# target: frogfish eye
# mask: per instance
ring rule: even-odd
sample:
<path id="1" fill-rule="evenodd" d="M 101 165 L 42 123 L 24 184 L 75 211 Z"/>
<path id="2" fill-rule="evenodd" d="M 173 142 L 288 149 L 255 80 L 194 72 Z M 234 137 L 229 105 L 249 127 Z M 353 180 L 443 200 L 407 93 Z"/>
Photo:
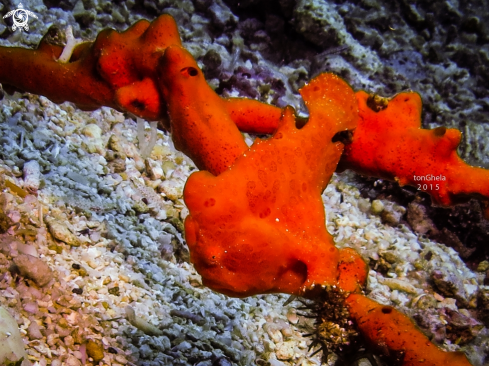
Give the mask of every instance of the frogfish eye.
<path id="1" fill-rule="evenodd" d="M 192 67 L 186 67 L 182 69 L 181 70 L 180 72 L 184 75 L 188 76 L 192 76 L 193 77 L 198 75 L 198 70 L 196 68 Z"/>

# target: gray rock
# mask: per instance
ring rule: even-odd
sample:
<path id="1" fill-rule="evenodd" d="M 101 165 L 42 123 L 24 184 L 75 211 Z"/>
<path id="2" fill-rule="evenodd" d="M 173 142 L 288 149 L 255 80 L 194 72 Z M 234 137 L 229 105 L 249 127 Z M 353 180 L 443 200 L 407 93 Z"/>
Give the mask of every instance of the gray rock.
<path id="1" fill-rule="evenodd" d="M 381 215 L 383 222 L 387 223 L 391 225 L 398 225 L 401 221 L 402 218 L 406 211 L 407 210 L 403 207 L 398 205 L 390 202 L 386 202 L 384 206 L 384 210 L 383 210 Z"/>
<path id="2" fill-rule="evenodd" d="M 31 193 L 35 193 L 39 190 L 41 179 L 40 166 L 36 159 L 25 163 L 23 168 L 24 180 L 24 188 Z"/>
<path id="3" fill-rule="evenodd" d="M 228 26 L 232 26 L 236 25 L 238 19 L 230 10 L 225 4 L 220 1 L 216 1 L 216 2 L 212 4 L 209 8 L 209 14 L 214 24 L 218 27 L 223 29 Z"/>
<path id="4" fill-rule="evenodd" d="M 427 213 L 426 207 L 417 202 L 413 201 L 408 206 L 407 216 L 407 220 L 410 225 L 414 231 L 423 234 L 429 233 L 436 234 L 438 233 L 438 230 L 430 218 Z"/>
<path id="5" fill-rule="evenodd" d="M 344 42 L 345 26 L 341 17 L 337 12 L 334 5 L 328 2 L 319 2 L 312 0 L 299 0 L 294 10 L 295 28 L 301 34 L 309 41 L 321 47 L 326 47 L 337 46 Z"/>
<path id="6" fill-rule="evenodd" d="M 467 304 L 466 293 L 464 289 L 463 284 L 456 276 L 450 273 L 443 268 L 435 270 L 431 273 L 431 278 L 436 288 L 443 296 L 448 297 L 455 298 L 459 302 L 459 306 Z"/>
<path id="7" fill-rule="evenodd" d="M 45 221 L 48 227 L 49 231 L 53 237 L 69 245 L 74 246 L 80 246 L 81 243 L 77 236 L 73 234 L 65 224 L 60 222 L 56 218 L 50 217 L 45 217 Z"/>

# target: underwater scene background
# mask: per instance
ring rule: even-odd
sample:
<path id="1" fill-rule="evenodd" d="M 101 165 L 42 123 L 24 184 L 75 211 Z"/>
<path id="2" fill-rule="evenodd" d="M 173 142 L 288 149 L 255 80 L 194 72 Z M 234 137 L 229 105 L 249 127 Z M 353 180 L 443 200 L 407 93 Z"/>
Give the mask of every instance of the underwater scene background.
<path id="1" fill-rule="evenodd" d="M 209 290 L 193 267 L 185 239 L 183 222 L 189 213 L 182 198 L 185 181 L 197 168 L 187 156 L 176 150 L 169 134 L 134 116 L 106 107 L 86 112 L 69 103 L 55 104 L 45 97 L 21 92 L 10 93 L 6 87 L 0 105 L 0 335 L 7 346 L 0 349 L 0 362 L 27 365 L 210 365 L 344 365 L 340 345 L 329 354 L 312 345 L 308 334 L 315 332 L 314 306 L 305 309 L 301 299 L 278 294 L 234 298 Z M 153 20 L 162 14 L 170 14 L 176 21 L 182 42 L 201 68 L 209 85 L 222 97 L 247 97 L 280 107 L 291 105 L 300 117 L 308 118 L 308 110 L 297 91 L 321 72 L 334 72 L 354 88 L 387 97 L 409 90 L 419 93 L 423 102 L 422 117 L 423 128 L 457 128 L 464 134 L 457 152 L 468 164 L 489 168 L 489 4 L 485 1 L 378 1 L 248 0 L 240 1 L 186 0 L 106 1 L 102 0 L 22 1 L 23 8 L 37 15 L 28 17 L 28 30 L 12 30 L 13 20 L 7 13 L 20 7 L 18 0 L 1 2 L 0 42 L 1 46 L 35 48 L 53 24 L 63 29 L 70 25 L 76 38 L 93 41 L 99 32 L 108 27 L 123 31 L 140 19 Z M 448 351 L 464 351 L 472 365 L 489 365 L 489 225 L 476 198 L 450 208 L 434 207 L 429 196 L 412 187 L 346 172 L 334 176 L 322 195 L 328 228 L 338 248 L 351 247 L 360 253 L 370 267 L 365 295 L 408 315 L 434 343 Z M 349 359 L 364 366 L 384 363 L 360 345 Z M 343 335 L 332 330 L 327 334 L 335 341 Z M 256 136 L 245 134 L 248 146 Z"/>

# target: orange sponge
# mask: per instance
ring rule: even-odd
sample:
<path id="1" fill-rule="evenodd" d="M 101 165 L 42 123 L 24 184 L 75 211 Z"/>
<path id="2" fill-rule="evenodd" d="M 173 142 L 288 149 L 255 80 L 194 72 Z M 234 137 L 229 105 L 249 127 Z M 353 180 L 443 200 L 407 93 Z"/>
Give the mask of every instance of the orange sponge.
<path id="1" fill-rule="evenodd" d="M 472 366 L 462 352 L 445 352 L 432 343 L 412 322 L 408 317 L 389 306 L 382 305 L 360 294 L 352 294 L 345 300 L 350 313 L 350 317 L 354 320 L 360 332 L 369 346 L 384 359 L 391 364 L 406 366 L 439 366 L 443 365 L 458 366 Z"/>
<path id="2" fill-rule="evenodd" d="M 62 51 L 62 47 L 50 45 L 42 41 L 37 50 L 32 50 L 16 47 L 0 47 L 0 82 L 5 86 L 36 94 L 44 95 L 56 103 L 71 101 L 75 103 L 81 108 L 87 110 L 96 109 L 103 105 L 116 108 L 114 101 L 114 90 L 103 80 L 97 74 L 94 68 L 94 61 L 90 54 L 89 48 L 83 44 L 77 47 L 85 49 L 83 57 L 76 62 L 70 63 L 61 63 L 57 61 Z"/>
<path id="3" fill-rule="evenodd" d="M 360 292 L 366 283 L 368 274 L 368 266 L 360 255 L 352 248 L 344 248 L 340 250 L 340 256 L 338 266 L 338 271 L 337 286 L 345 292 Z"/>
<path id="4" fill-rule="evenodd" d="M 68 101 L 72 102 L 82 109 L 91 110 L 104 106 L 131 112 L 141 117 L 151 120 L 161 119 L 166 113 L 165 104 L 161 101 L 156 84 L 157 65 L 163 52 L 168 46 L 181 44 L 176 23 L 170 15 L 162 15 L 151 23 L 145 20 L 139 21 L 122 33 L 109 29 L 102 31 L 93 43 L 88 42 L 77 45 L 68 63 L 57 62 L 63 47 L 50 44 L 45 36 L 36 50 L 31 50 L 14 47 L 0 47 L 0 82 L 8 87 L 42 95 L 57 103 Z"/>
<path id="5" fill-rule="evenodd" d="M 240 131 L 255 134 L 272 134 L 277 130 L 279 121 L 283 112 L 280 108 L 254 100 L 245 98 L 229 98 L 225 100 L 224 105 L 231 118 Z"/>
<path id="6" fill-rule="evenodd" d="M 165 104 L 161 101 L 156 84 L 157 76 L 157 66 L 163 53 L 167 47 L 174 45 L 180 46 L 181 44 L 177 26 L 173 18 L 169 15 L 161 15 L 151 23 L 145 20 L 140 20 L 122 33 L 109 29 L 102 31 L 98 36 L 92 47 L 92 51 L 97 59 L 96 67 L 99 74 L 116 92 L 115 101 L 119 109 L 131 112 L 143 118 L 154 120 L 162 118 L 165 112 Z"/>
<path id="7" fill-rule="evenodd" d="M 176 148 L 184 153 L 192 159 L 199 169 L 208 171 L 216 175 L 220 174 L 233 164 L 235 160 L 248 149 L 241 134 L 231 119 L 225 108 L 225 102 L 210 88 L 196 62 L 188 51 L 178 46 L 173 46 L 166 49 L 159 67 L 159 83 L 161 92 L 168 106 L 172 137 Z"/>
<path id="8" fill-rule="evenodd" d="M 413 92 L 401 93 L 392 98 L 386 105 L 378 106 L 380 111 L 375 111 L 369 106 L 371 100 L 366 92 L 360 90 L 356 95 L 358 103 L 360 118 L 351 144 L 347 145 L 339 165 L 339 170 L 350 169 L 362 174 L 398 181 L 400 185 L 410 185 L 429 193 L 435 203 L 445 206 L 452 205 L 470 196 L 482 197 L 484 202 L 489 201 L 489 170 L 468 165 L 459 157 L 456 150 L 460 142 L 461 134 L 458 130 L 441 127 L 431 130 L 421 129 L 421 100 L 419 95 Z"/>

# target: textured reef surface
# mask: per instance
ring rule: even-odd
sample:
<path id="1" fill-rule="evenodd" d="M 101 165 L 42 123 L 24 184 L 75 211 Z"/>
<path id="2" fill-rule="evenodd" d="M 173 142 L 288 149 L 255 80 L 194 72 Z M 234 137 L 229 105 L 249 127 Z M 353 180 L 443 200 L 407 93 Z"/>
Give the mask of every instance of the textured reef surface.
<path id="1" fill-rule="evenodd" d="M 8 348 L 36 365 L 321 365 L 321 353 L 309 357 L 309 339 L 301 334 L 311 332 L 312 322 L 295 309 L 302 305 L 296 300 L 284 306 L 287 295 L 260 295 L 236 300 L 207 289 L 188 259 L 188 251 L 183 235 L 183 220 L 189 213 L 181 198 L 185 181 L 196 168 L 189 159 L 175 150 L 170 137 L 146 122 L 107 108 L 85 113 L 68 103 L 57 105 L 42 97 L 18 93 L 4 96 L 0 103 L 0 305 L 14 317 L 22 335 Z M 0 27 L 0 45 L 35 47 L 51 25 L 72 26 L 76 37 L 92 40 L 102 28 L 125 29 L 141 17 L 150 20 L 165 12 L 175 17 L 184 45 L 199 62 L 211 87 L 223 96 L 248 96 L 281 107 L 291 104 L 303 117 L 308 114 L 297 90 L 319 72 L 330 71 L 342 76 L 355 90 L 364 89 L 387 97 L 411 88 L 422 96 L 424 127 L 456 127 L 463 132 L 460 156 L 472 164 L 489 167 L 489 27 L 489 5 L 483 1 L 351 1 L 278 0 L 274 1 L 151 0 L 141 1 L 66 0 L 58 1 L 27 0 L 22 4 L 39 17 L 29 20 L 30 30 L 11 32 L 9 18 Z M 476 200 L 449 210 L 431 206 L 429 197 L 394 183 L 363 178 L 347 172 L 334 176 L 322 196 L 327 214 L 327 227 L 338 247 L 354 247 L 369 263 L 368 296 L 412 316 L 420 328 L 436 343 L 451 351 L 464 350 L 473 365 L 489 365 L 489 288 L 488 225 Z M 17 0 L 0 3 L 2 16 L 18 6 Z M 327 361 L 332 366 L 337 358 L 333 353 Z M 0 311 L 0 320 L 8 318 Z"/>

